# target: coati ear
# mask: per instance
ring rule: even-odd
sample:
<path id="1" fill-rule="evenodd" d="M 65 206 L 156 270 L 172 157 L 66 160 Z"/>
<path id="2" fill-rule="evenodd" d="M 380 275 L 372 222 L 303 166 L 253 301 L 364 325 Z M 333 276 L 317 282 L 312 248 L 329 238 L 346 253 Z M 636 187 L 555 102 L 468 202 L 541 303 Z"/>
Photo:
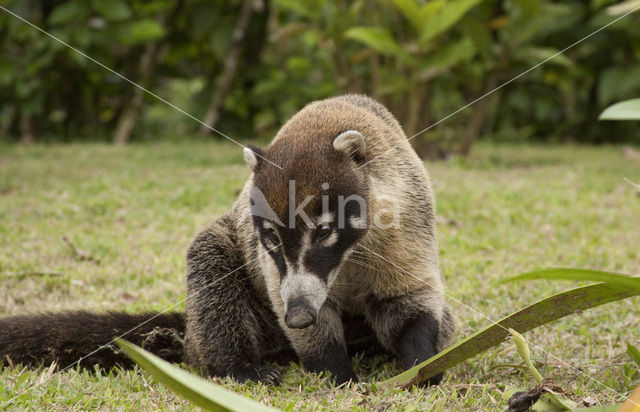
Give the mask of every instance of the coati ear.
<path id="1" fill-rule="evenodd" d="M 365 163 L 366 157 L 366 144 L 363 135 L 359 132 L 355 130 L 348 130 L 338 135 L 333 141 L 333 146 L 336 151 L 344 152 L 359 164 Z"/>
<path id="2" fill-rule="evenodd" d="M 244 148 L 243 152 L 245 161 L 250 169 L 254 171 L 259 162 L 262 155 L 262 151 L 258 148 L 252 145 L 248 145 L 248 146 Z"/>

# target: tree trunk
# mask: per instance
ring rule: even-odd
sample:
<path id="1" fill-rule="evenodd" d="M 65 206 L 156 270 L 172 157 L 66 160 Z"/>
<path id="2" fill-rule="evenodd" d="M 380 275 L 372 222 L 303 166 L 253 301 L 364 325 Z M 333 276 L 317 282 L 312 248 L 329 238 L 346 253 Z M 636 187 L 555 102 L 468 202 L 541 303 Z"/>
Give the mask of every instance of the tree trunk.
<path id="1" fill-rule="evenodd" d="M 423 91 L 421 85 L 418 83 L 410 90 L 408 98 L 408 107 L 406 120 L 405 127 L 405 132 L 408 138 L 413 137 L 417 131 L 418 123 L 422 105 L 422 95 Z"/>
<path id="2" fill-rule="evenodd" d="M 487 103 L 483 100 L 477 103 L 479 104 L 475 108 L 464 134 L 460 146 L 458 150 L 458 154 L 465 157 L 469 155 L 472 146 L 476 141 L 482 130 L 486 116 L 486 111 Z"/>
<path id="3" fill-rule="evenodd" d="M 464 134 L 462 141 L 458 150 L 458 154 L 465 157 L 469 155 L 471 148 L 482 132 L 486 120 L 487 110 L 490 105 L 493 96 L 488 96 L 477 102 L 476 106 L 471 106 L 473 113 Z M 497 79 L 495 74 L 491 74 L 488 78 L 483 94 L 489 93 L 491 91 L 496 87 Z"/>
<path id="4" fill-rule="evenodd" d="M 219 119 L 221 106 L 231 87 L 236 71 L 243 41 L 246 35 L 254 6 L 254 0 L 248 0 L 243 3 L 240 14 L 233 32 L 232 39 L 227 57 L 224 64 L 222 72 L 216 82 L 213 97 L 202 121 L 211 127 L 203 125 L 199 128 L 201 133 L 207 135 L 211 133 L 210 127 L 214 128 Z"/>
<path id="5" fill-rule="evenodd" d="M 20 118 L 20 131 L 21 135 L 20 142 L 23 144 L 33 144 L 35 141 L 35 135 L 31 116 L 22 114 Z"/>
<path id="6" fill-rule="evenodd" d="M 131 133 L 135 124 L 141 107 L 144 100 L 144 91 L 139 87 L 135 87 L 133 93 L 131 100 L 127 103 L 119 117 L 117 126 L 113 136 L 114 143 L 121 144 L 127 143 L 130 139 Z M 146 87 L 150 76 L 155 58 L 157 47 L 157 42 L 151 42 L 145 46 L 145 49 L 139 64 L 139 79 L 141 86 Z"/>
<path id="7" fill-rule="evenodd" d="M 114 143 L 119 144 L 124 144 L 128 142 L 143 104 L 145 91 L 138 87 L 134 87 L 132 98 L 125 106 L 118 119 L 118 123 L 113 136 Z M 138 81 L 141 86 L 146 88 L 150 81 L 160 41 L 153 41 L 146 45 L 138 66 Z M 177 10 L 182 6 L 179 0 L 175 7 L 170 10 L 160 14 L 157 19 L 158 23 L 162 26 L 166 25 L 168 15 L 172 16 L 176 15 Z"/>
<path id="8" fill-rule="evenodd" d="M 14 121 L 14 115 L 15 114 L 11 113 L 6 121 L 2 123 L 0 123 L 0 139 L 2 139 L 8 133 L 12 126 Z"/>
<path id="9" fill-rule="evenodd" d="M 136 122 L 144 98 L 142 89 L 136 88 L 130 101 L 126 105 L 119 117 L 117 126 L 113 136 L 114 143 L 119 144 L 126 144 L 130 139 L 131 133 Z"/>

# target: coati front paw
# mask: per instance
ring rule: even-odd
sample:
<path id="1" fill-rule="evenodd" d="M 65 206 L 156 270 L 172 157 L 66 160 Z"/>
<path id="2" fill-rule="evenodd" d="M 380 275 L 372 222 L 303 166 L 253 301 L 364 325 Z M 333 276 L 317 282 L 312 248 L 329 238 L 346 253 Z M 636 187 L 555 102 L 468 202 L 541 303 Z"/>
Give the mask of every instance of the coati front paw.
<path id="1" fill-rule="evenodd" d="M 263 366 L 255 367 L 257 366 L 246 366 L 248 367 L 238 368 L 229 373 L 230 376 L 240 383 L 248 381 L 260 382 L 266 385 L 279 385 L 281 380 L 281 373 L 276 369 L 271 367 Z"/>
<path id="2" fill-rule="evenodd" d="M 341 385 L 350 381 L 354 383 L 358 383 L 358 378 L 356 374 L 355 374 L 353 370 L 343 371 L 334 373 L 332 371 L 330 380 L 331 379 L 335 384 L 337 386 Z"/>
<path id="3" fill-rule="evenodd" d="M 443 374 L 441 373 L 440 373 L 420 383 L 419 386 L 423 388 L 426 388 L 433 385 L 439 385 L 443 378 Z"/>
<path id="4" fill-rule="evenodd" d="M 336 384 L 338 386 L 348 382 L 356 383 L 359 381 L 357 376 L 355 374 L 350 376 L 337 377 L 333 379 Z"/>
<path id="5" fill-rule="evenodd" d="M 266 385 L 275 386 L 280 384 L 281 380 L 281 372 L 274 368 L 262 366 L 257 370 L 259 377 L 259 381 Z"/>

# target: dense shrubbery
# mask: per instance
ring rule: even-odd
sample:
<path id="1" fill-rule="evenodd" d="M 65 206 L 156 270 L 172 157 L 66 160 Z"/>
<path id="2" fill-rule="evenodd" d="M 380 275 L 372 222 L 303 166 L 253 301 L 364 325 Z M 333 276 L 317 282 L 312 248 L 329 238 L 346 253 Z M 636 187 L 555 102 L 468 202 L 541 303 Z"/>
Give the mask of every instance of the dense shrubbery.
<path id="1" fill-rule="evenodd" d="M 144 86 L 232 136 L 242 138 L 269 137 L 286 118 L 310 100 L 342 92 L 365 92 L 382 100 L 399 118 L 410 136 L 639 5 L 637 0 L 621 2 L 602 0 L 560 2 L 519 0 L 396 0 L 392 1 L 260 0 L 230 2 L 221 0 L 87 1 L 30 1 L 3 1 L 4 6 L 127 77 Z M 424 155 L 436 156 L 456 151 L 464 154 L 480 135 L 502 140 L 549 139 L 565 141 L 606 142 L 638 139 L 631 123 L 597 124 L 597 115 L 607 104 L 640 94 L 640 20 L 636 12 L 413 140 Z M 195 134 L 200 125 L 5 12 L 0 12 L 0 133 L 13 139 L 110 138 L 119 141 Z"/>

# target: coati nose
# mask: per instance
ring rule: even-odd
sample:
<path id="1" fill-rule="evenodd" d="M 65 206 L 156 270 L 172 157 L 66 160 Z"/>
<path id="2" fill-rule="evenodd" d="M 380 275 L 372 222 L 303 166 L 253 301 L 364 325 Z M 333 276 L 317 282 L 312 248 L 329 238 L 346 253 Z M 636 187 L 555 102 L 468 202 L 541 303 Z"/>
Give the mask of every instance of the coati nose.
<path id="1" fill-rule="evenodd" d="M 285 324 L 290 328 L 302 329 L 312 325 L 316 322 L 316 312 L 304 297 L 298 297 L 292 299 L 288 302 L 287 309 L 285 316 Z"/>

